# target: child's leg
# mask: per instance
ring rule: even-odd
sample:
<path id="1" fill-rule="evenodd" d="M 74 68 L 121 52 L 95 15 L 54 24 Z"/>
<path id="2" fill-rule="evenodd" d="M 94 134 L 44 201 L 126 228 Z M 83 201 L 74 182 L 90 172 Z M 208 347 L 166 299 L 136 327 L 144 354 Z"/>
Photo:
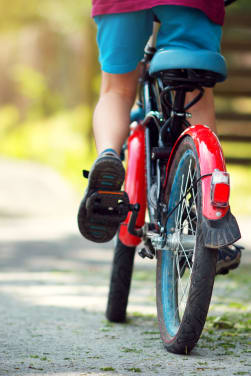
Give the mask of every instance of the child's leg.
<path id="1" fill-rule="evenodd" d="M 124 142 L 128 134 L 130 121 L 129 114 L 135 99 L 138 79 L 138 64 L 143 57 L 145 45 L 152 31 L 152 27 L 153 15 L 151 10 L 145 10 L 137 12 L 125 13 L 98 16 L 94 18 L 97 25 L 97 39 L 99 50 L 99 59 L 102 71 L 102 82 L 100 96 L 94 115 L 93 126 L 97 149 L 99 153 L 106 149 L 112 148 L 119 153 Z"/>
<path id="2" fill-rule="evenodd" d="M 120 191 L 124 180 L 125 172 L 123 165 L 118 155 L 129 131 L 130 117 L 130 111 L 135 99 L 138 80 L 138 65 L 144 54 L 144 47 L 151 34 L 153 17 L 151 10 L 136 12 L 106 15 L 94 17 L 98 28 L 97 38 L 99 49 L 102 74 L 102 82 L 100 96 L 94 115 L 93 125 L 96 144 L 99 155 L 95 161 L 89 173 L 88 180 L 88 185 L 78 213 L 78 221 L 79 229 L 83 236 L 90 240 L 97 242 L 110 241 L 115 234 L 120 223 L 123 219 L 123 215 L 116 205 L 120 204 L 124 196 Z M 104 214 L 103 218 L 100 213 Z"/>
<path id="3" fill-rule="evenodd" d="M 205 88 L 204 94 L 200 101 L 198 102 L 194 105 L 187 111 L 191 111 L 192 117 L 189 121 L 191 125 L 201 124 L 208 125 L 211 129 L 213 132 L 217 133 L 216 127 L 215 112 L 214 100 L 213 89 L 211 88 Z M 186 101 L 187 103 L 191 102 L 194 97 L 199 93 L 195 91 L 193 92 L 187 93 L 186 97 Z"/>
<path id="4" fill-rule="evenodd" d="M 99 153 L 106 149 L 112 148 L 119 154 L 126 137 L 128 136 L 130 120 L 130 110 L 135 100 L 138 77 L 138 68 L 131 72 L 123 74 L 113 74 L 102 72 L 102 82 L 100 96 L 99 100 L 94 113 L 93 126 L 97 150 Z"/>
<path id="5" fill-rule="evenodd" d="M 100 97 L 94 115 L 94 131 L 97 149 L 99 155 L 92 167 L 89 173 L 88 182 L 88 186 L 78 212 L 78 224 L 81 234 L 86 238 L 92 241 L 99 242 L 105 242 L 111 240 L 114 236 L 122 219 L 118 214 L 114 217 L 113 213 L 116 213 L 116 202 L 111 203 L 111 196 L 120 198 L 120 196 L 116 196 L 120 190 L 124 180 L 125 172 L 122 163 L 117 154 L 119 154 L 122 146 L 128 134 L 130 119 L 130 110 L 135 100 L 138 74 L 138 68 L 130 73 L 118 74 L 102 73 L 102 81 Z M 95 215 L 95 210 L 90 210 L 98 201 L 95 202 L 95 192 L 99 194 L 100 205 L 109 205 L 111 218 L 102 218 L 102 216 Z"/>

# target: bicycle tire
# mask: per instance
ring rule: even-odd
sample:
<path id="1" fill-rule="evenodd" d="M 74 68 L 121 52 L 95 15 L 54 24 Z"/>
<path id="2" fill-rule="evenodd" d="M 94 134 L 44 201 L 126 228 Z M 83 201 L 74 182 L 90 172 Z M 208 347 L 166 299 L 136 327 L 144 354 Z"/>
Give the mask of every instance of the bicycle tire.
<path id="1" fill-rule="evenodd" d="M 211 298 L 215 275 L 217 256 L 217 251 L 205 247 L 201 228 L 202 216 L 201 202 L 202 196 L 200 176 L 200 169 L 198 155 L 193 140 L 189 135 L 181 140 L 172 160 L 166 186 L 163 193 L 163 202 L 167 204 L 169 213 L 173 212 L 166 221 L 167 233 L 176 233 L 177 239 L 176 250 L 157 250 L 157 310 L 161 337 L 165 347 L 170 352 L 181 354 L 189 354 L 201 335 L 206 319 Z M 180 239 L 182 234 L 194 235 L 195 243 L 194 247 L 187 249 L 182 248 Z M 166 214 L 162 214 L 163 222 Z"/>
<path id="2" fill-rule="evenodd" d="M 129 247 L 125 245 L 118 239 L 117 239 L 113 258 L 111 275 L 109 291 L 106 314 L 107 319 L 112 322 L 126 322 L 126 312 L 128 301 L 132 276 L 134 260 L 135 253 L 136 247 Z"/>

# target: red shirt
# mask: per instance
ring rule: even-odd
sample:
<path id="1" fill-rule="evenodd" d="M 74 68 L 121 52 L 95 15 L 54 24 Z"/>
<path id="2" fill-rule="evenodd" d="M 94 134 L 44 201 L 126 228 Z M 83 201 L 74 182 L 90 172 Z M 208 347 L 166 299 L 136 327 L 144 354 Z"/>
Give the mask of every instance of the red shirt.
<path id="1" fill-rule="evenodd" d="M 92 16 L 107 14 L 118 13 L 130 12 L 153 8 L 154 6 L 163 5 L 179 5 L 191 7 L 196 8 L 202 11 L 215 23 L 222 25 L 224 21 L 224 16 L 225 12 L 224 7 L 224 0 L 92 0 L 93 7 L 92 8 Z"/>

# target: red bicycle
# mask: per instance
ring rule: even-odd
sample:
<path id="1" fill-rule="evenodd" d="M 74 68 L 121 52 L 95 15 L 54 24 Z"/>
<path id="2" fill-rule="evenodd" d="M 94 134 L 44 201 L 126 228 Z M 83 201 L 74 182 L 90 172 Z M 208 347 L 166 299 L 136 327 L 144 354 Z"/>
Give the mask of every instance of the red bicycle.
<path id="1" fill-rule="evenodd" d="M 131 113 L 132 122 L 130 135 L 126 147 L 127 151 L 126 176 L 124 188 L 128 195 L 132 211 L 121 225 L 118 235 L 115 250 L 106 315 L 110 321 L 121 322 L 125 320 L 136 246 L 141 245 L 139 253 L 142 257 L 157 258 L 157 311 L 161 336 L 167 350 L 176 353 L 189 353 L 198 341 L 204 326 L 208 311 L 214 282 L 218 248 L 234 243 L 240 238 L 239 228 L 229 206 L 230 183 L 221 146 L 217 136 L 205 125 L 190 126 L 188 120 L 190 107 L 200 100 L 204 92 L 203 87 L 212 87 L 218 82 L 226 79 L 226 67 L 224 59 L 220 54 L 206 50 L 188 51 L 184 49 L 155 50 L 154 45 L 148 44 L 143 61 L 138 108 Z M 186 93 L 197 89 L 199 93 L 191 103 L 185 105 Z M 148 210 L 150 223 L 145 222 L 145 210 Z"/>

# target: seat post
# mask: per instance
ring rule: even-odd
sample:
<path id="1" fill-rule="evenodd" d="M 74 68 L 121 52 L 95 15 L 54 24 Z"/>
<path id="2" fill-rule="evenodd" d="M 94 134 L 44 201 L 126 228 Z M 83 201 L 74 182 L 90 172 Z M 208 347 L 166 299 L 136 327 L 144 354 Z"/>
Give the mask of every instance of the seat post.
<path id="1" fill-rule="evenodd" d="M 179 89 L 177 89 L 176 92 L 173 108 L 174 113 L 183 113 L 185 112 L 184 108 L 185 104 L 186 90 L 183 88 Z"/>

